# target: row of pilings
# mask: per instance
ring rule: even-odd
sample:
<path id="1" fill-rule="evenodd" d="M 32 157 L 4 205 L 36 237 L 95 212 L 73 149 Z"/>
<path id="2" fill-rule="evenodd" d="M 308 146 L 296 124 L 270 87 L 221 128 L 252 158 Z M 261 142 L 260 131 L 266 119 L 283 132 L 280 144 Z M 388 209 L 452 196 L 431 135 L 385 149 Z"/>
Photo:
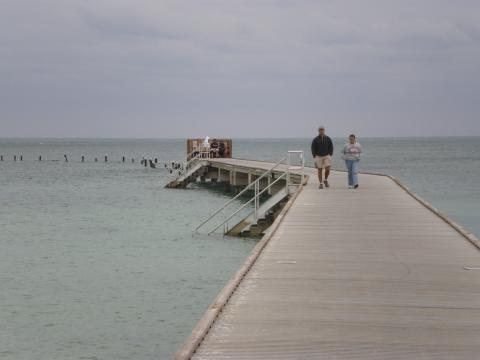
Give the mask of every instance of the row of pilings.
<path id="1" fill-rule="evenodd" d="M 23 161 L 24 159 L 23 154 L 18 155 L 14 154 L 9 157 L 0 154 L 0 161 L 6 161 L 10 160 L 15 161 Z M 104 155 L 103 157 L 93 157 L 92 160 L 97 163 L 101 158 L 105 163 L 109 161 L 108 155 Z M 135 158 L 126 159 L 128 158 L 125 156 L 120 157 L 120 162 L 124 163 L 128 161 L 135 162 Z M 158 162 L 158 158 L 148 159 L 146 157 L 142 157 L 141 164 L 146 160 L 152 160 L 156 165 Z M 89 161 L 85 155 L 81 155 L 78 159 L 80 162 L 84 162 Z M 63 155 L 63 161 L 67 162 L 72 159 L 71 157 L 66 154 Z M 46 159 L 40 154 L 35 160 L 41 161 Z"/>
<path id="2" fill-rule="evenodd" d="M 66 162 L 75 161 L 83 163 L 89 161 L 97 162 L 102 161 L 106 163 L 112 161 L 106 153 L 103 157 L 94 157 L 89 159 L 84 155 L 79 156 L 78 158 L 74 158 L 64 153 L 62 161 Z M 144 156 L 140 159 L 140 164 L 146 167 L 157 168 L 159 163 L 158 157 L 152 158 L 148 158 Z M 22 161 L 26 160 L 22 154 L 17 155 L 15 154 L 10 156 L 0 155 L 0 162 L 13 161 L 13 162 Z M 183 170 L 183 164 L 173 161 L 168 163 L 164 163 L 163 167 L 168 170 L 172 173 L 176 170 Z M 122 156 L 118 161 L 122 163 L 130 162 L 135 163 L 135 157 L 127 158 L 126 156 Z M 39 154 L 35 161 L 43 162 L 41 161 L 46 161 L 46 158 Z M 55 161 L 61 161 L 56 159 Z"/>

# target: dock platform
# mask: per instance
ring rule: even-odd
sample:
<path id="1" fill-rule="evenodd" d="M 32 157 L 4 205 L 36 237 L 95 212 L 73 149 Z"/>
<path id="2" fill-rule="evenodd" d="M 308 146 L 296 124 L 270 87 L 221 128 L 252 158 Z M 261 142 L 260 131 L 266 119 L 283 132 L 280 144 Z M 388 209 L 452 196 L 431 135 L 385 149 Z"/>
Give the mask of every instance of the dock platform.
<path id="1" fill-rule="evenodd" d="M 347 189 L 345 173 L 332 171 L 329 189 L 317 189 L 316 169 L 305 168 L 310 181 L 294 195 L 241 268 L 216 298 L 175 359 L 382 359 L 466 359 L 478 359 L 480 352 L 480 256 L 478 240 L 389 177 L 370 174 L 360 174 L 360 189 Z M 248 166 L 267 168 L 272 164 L 249 162 Z M 236 159 L 226 159 L 231 163 Z"/>

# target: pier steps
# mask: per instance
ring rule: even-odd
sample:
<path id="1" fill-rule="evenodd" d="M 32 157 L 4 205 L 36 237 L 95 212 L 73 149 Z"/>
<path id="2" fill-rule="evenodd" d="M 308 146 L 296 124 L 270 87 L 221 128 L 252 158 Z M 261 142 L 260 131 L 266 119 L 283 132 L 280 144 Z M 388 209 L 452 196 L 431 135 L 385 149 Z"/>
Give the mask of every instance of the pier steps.
<path id="1" fill-rule="evenodd" d="M 207 161 L 199 160 L 192 164 L 186 169 L 184 173 L 180 175 L 175 179 L 169 182 L 166 186 L 168 188 L 184 188 L 191 182 L 195 180 L 195 178 L 199 176 L 199 172 L 208 165 Z"/>
<path id="2" fill-rule="evenodd" d="M 267 215 L 274 209 L 283 201 L 288 197 L 288 194 L 286 186 L 279 191 L 271 196 L 264 202 L 260 205 L 257 211 L 257 221 L 255 221 L 255 214 L 253 213 L 250 214 L 227 232 L 227 235 L 236 236 L 247 233 L 250 234 L 253 225 L 254 230 L 252 235 L 258 236 L 266 230 L 271 223 L 270 219 L 267 219 Z"/>

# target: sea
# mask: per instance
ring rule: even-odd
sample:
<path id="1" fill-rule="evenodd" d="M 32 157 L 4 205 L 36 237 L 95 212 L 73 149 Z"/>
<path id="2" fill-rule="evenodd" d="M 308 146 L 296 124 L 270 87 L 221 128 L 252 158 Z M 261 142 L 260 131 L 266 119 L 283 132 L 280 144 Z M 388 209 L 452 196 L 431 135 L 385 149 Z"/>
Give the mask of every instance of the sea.
<path id="1" fill-rule="evenodd" d="M 70 360 L 171 359 L 214 298 L 247 257 L 259 239 L 224 237 L 220 235 L 197 234 L 192 231 L 205 217 L 233 196 L 222 189 L 198 185 L 182 190 L 164 188 L 165 184 L 172 179 L 164 164 L 182 160 L 186 152 L 186 141 L 182 139 L 0 139 L 0 236 L 0 359 L 31 360 Z M 360 170 L 391 174 L 468 230 L 480 237 L 480 137 L 426 137 L 422 138 L 359 138 L 365 152 L 360 164 Z M 312 165 L 310 154 L 310 139 L 233 139 L 233 155 L 238 158 L 277 161 L 289 150 L 305 150 L 308 165 Z M 347 139 L 334 138 L 334 169 L 345 169 L 338 152 Z M 159 160 L 157 169 L 141 166 L 142 157 Z"/>

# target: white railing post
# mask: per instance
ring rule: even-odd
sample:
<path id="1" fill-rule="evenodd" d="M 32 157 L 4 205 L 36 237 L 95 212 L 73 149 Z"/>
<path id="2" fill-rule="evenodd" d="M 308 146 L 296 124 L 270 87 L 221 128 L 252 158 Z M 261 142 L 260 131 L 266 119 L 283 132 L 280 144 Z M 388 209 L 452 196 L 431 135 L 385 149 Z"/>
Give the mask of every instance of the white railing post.
<path id="1" fill-rule="evenodd" d="M 288 155 L 287 166 L 287 170 L 286 185 L 287 194 L 289 194 L 289 190 L 291 182 L 290 176 L 291 158 L 291 153 L 289 150 Z"/>
<path id="2" fill-rule="evenodd" d="M 304 171 L 305 163 L 304 152 L 302 152 L 300 156 L 301 156 L 301 165 L 302 169 L 301 174 L 301 182 L 300 186 L 303 186 L 304 182 Z"/>
<path id="3" fill-rule="evenodd" d="M 260 181 L 257 181 L 255 184 L 255 192 L 254 190 L 255 196 L 254 194 L 255 199 L 254 204 L 254 208 L 253 219 L 255 223 L 257 223 L 258 215 L 258 190 Z"/>
<path id="4" fill-rule="evenodd" d="M 288 179 L 287 188 L 289 188 L 289 186 L 294 185 L 291 180 L 291 174 L 292 170 L 301 170 L 300 173 L 300 182 L 299 186 L 303 186 L 304 180 L 304 167 L 305 165 L 304 152 L 299 150 L 290 150 L 292 151 L 288 151 L 288 166 L 287 164 L 288 170 L 287 168 L 288 174 Z M 294 166 L 292 164 L 292 160 L 291 158 L 293 154 L 297 154 L 299 155 L 300 165 Z"/>
<path id="5" fill-rule="evenodd" d="M 228 231 L 228 224 L 227 226 L 228 220 L 226 220 L 226 216 L 225 209 L 222 210 L 223 219 L 224 217 L 223 232 L 224 236 Z"/>

